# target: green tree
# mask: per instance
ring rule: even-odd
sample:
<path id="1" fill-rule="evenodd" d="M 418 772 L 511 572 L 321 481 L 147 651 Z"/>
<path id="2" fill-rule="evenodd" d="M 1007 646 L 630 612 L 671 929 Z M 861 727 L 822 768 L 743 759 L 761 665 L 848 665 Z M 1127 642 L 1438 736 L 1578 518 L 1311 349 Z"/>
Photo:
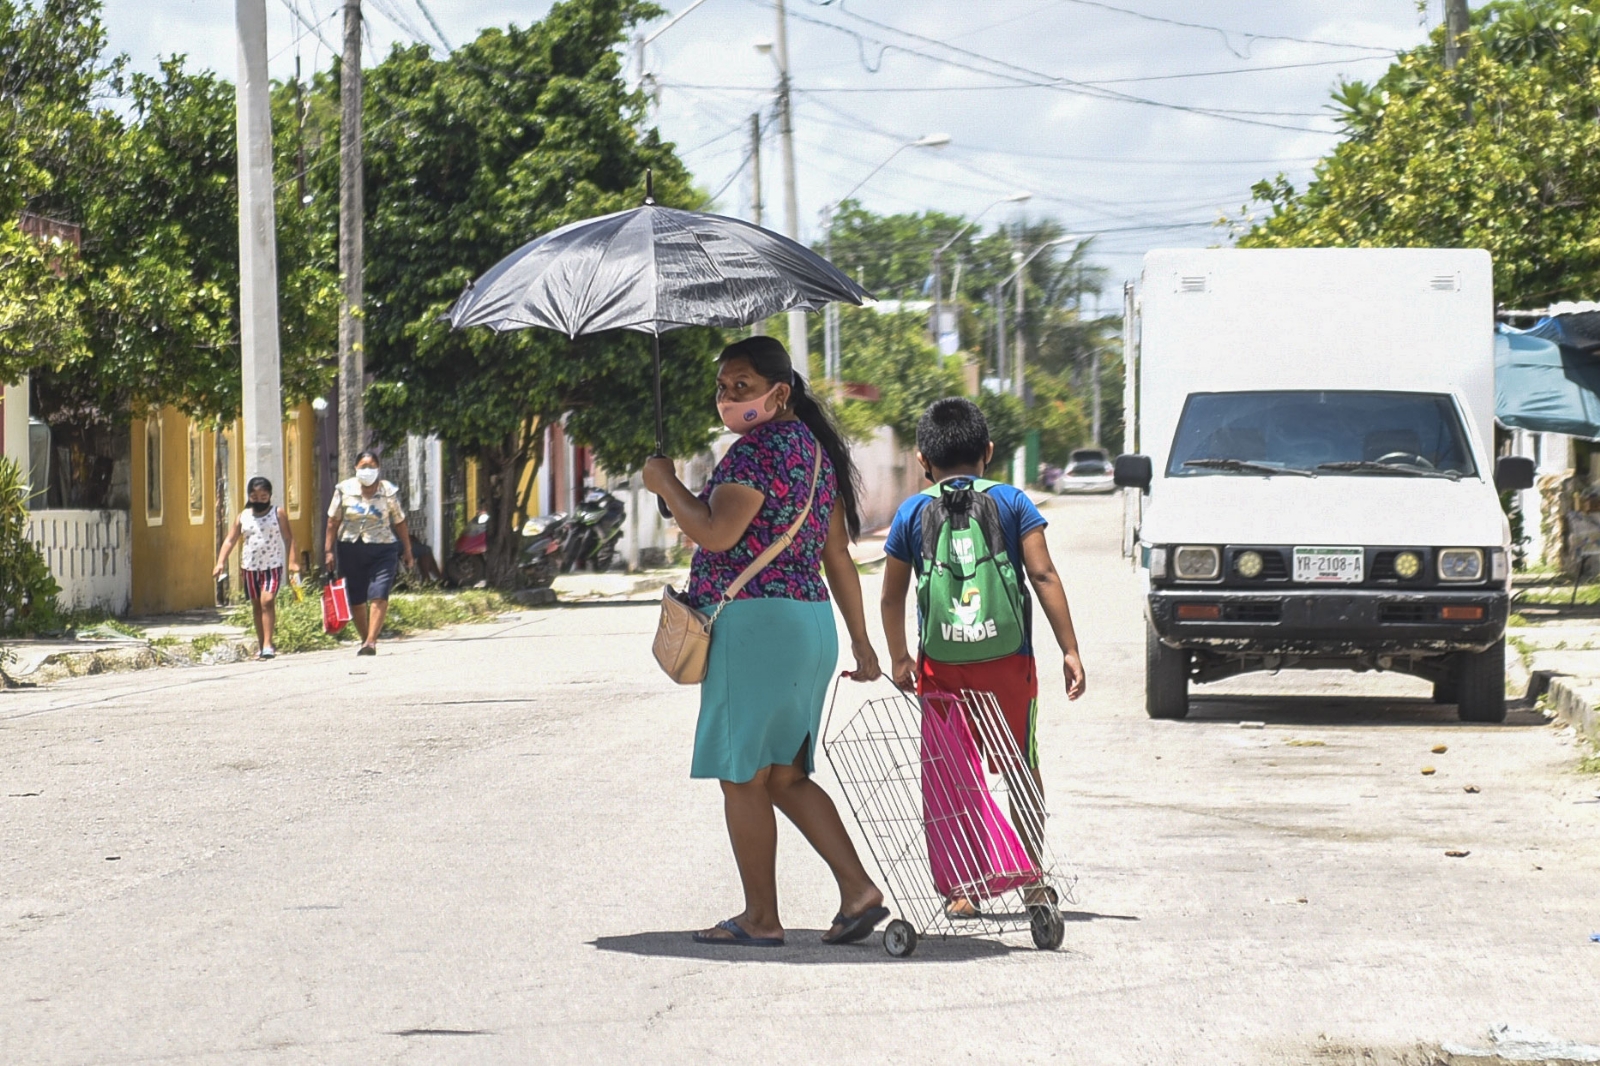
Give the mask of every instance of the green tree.
<path id="1" fill-rule="evenodd" d="M 476 457 L 491 476 L 489 575 L 499 585 L 515 578 L 517 491 L 527 464 L 538 462 L 542 427 L 567 416 L 567 430 L 612 471 L 636 469 L 654 448 L 648 339 L 636 333 L 569 340 L 545 331 L 452 331 L 441 317 L 468 282 L 531 238 L 574 220 L 640 205 L 649 171 L 660 203 L 691 208 L 703 202 L 671 147 L 644 125 L 644 99 L 622 83 L 619 50 L 633 25 L 660 12 L 640 0 L 564 0 L 533 26 L 490 30 L 441 60 L 422 47 L 398 48 L 366 75 L 367 365 L 379 379 L 368 392 L 367 415 L 384 436 L 433 431 Z M 714 416 L 712 355 L 719 334 L 698 328 L 663 336 L 668 451 L 684 455 L 707 445 Z M 317 168 L 313 199 L 330 219 L 337 201 L 335 170 Z M 324 92 L 337 93 L 336 79 L 324 79 Z"/>
<path id="2" fill-rule="evenodd" d="M 92 461 L 107 467 L 129 416 L 153 405 L 173 404 L 198 417 L 228 421 L 239 411 L 238 264 L 238 196 L 233 86 L 211 74 L 188 72 L 178 56 L 164 61 L 158 75 L 127 75 L 123 57 L 104 57 L 104 34 L 95 0 L 47 0 L 33 8 L 0 0 L 0 124 L 12 147 L 9 166 L 0 163 L 0 263 L 14 266 L 0 281 L 0 322 L 12 326 L 0 340 L 0 378 L 34 373 L 37 409 L 74 453 L 74 468 Z M 283 382 L 291 403 L 325 391 L 335 303 L 330 240 L 291 226 L 280 231 Z M 82 250 L 46 248 L 41 256 L 14 229 L 17 213 L 24 210 L 80 225 Z M 287 173 L 280 131 L 279 173 Z M 112 97 L 123 103 L 121 112 L 103 105 Z"/>
<path id="3" fill-rule="evenodd" d="M 841 420 L 850 435 L 863 439 L 879 426 L 889 426 L 903 444 L 914 445 L 917 420 L 929 404 L 940 397 L 963 394 L 964 385 L 959 356 L 946 360 L 928 340 L 926 316 L 916 312 L 883 313 L 871 308 L 840 308 L 841 370 L 845 382 L 869 385 L 878 390 L 878 400 L 846 399 L 836 406 Z M 822 316 L 814 316 L 810 347 L 812 380 L 822 380 Z"/>
<path id="4" fill-rule="evenodd" d="M 1242 217 L 1236 225 L 1241 247 L 1346 246 L 1482 247 L 1495 257 L 1497 299 L 1508 304 L 1538 306 L 1553 300 L 1595 297 L 1600 290 L 1600 129 L 1600 17 L 1571 0 L 1501 0 L 1474 11 L 1467 58 L 1450 72 L 1441 67 L 1442 29 L 1426 44 L 1400 57 L 1374 86 L 1346 82 L 1333 96 L 1348 136 L 1316 167 L 1310 185 L 1298 191 L 1282 177 L 1257 184 L 1253 194 L 1268 210 L 1265 218 Z"/>

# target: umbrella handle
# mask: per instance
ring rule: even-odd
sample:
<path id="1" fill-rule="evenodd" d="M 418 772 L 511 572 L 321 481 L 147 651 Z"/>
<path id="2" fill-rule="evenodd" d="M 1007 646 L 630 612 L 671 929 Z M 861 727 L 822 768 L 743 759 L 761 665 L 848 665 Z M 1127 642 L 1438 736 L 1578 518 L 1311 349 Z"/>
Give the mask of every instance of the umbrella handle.
<path id="1" fill-rule="evenodd" d="M 658 496 L 657 499 L 658 510 L 661 516 L 666 519 L 672 519 L 673 515 L 670 509 L 663 498 Z"/>

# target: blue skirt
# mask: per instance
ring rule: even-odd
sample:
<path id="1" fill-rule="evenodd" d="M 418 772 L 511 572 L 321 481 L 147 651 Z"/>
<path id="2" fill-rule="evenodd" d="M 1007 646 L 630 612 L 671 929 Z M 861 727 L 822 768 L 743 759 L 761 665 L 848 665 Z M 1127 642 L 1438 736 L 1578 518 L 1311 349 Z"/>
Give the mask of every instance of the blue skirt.
<path id="1" fill-rule="evenodd" d="M 805 772 L 812 773 L 823 705 L 838 662 L 838 637 L 831 603 L 772 598 L 737 599 L 726 607 L 713 627 L 690 776 L 744 783 L 766 766 L 793 764 L 799 755 Z"/>

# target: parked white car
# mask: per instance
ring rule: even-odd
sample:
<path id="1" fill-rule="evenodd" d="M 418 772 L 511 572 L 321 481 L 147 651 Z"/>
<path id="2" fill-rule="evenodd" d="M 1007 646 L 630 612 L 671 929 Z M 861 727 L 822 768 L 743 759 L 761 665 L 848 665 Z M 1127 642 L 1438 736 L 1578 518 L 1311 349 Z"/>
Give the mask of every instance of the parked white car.
<path id="1" fill-rule="evenodd" d="M 1112 464 L 1104 452 L 1095 451 L 1085 455 L 1076 453 L 1052 486 L 1057 494 L 1080 494 L 1109 493 L 1116 490 Z"/>

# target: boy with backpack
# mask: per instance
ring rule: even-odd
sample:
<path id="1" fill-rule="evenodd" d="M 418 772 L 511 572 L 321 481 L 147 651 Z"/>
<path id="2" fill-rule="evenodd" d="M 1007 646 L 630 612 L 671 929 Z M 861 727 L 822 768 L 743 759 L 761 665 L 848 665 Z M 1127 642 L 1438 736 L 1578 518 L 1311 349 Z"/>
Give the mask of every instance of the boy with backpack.
<path id="1" fill-rule="evenodd" d="M 1022 489 L 982 479 L 994 449 L 983 412 L 970 399 L 946 397 L 931 404 L 917 425 L 917 457 L 933 486 L 904 502 L 895 515 L 885 545 L 886 561 L 880 601 L 894 683 L 919 694 L 971 690 L 993 693 L 1035 783 L 1040 785 L 1035 727 L 1038 685 L 1032 636 L 1031 604 L 1027 585 L 1031 585 L 1061 650 L 1068 699 L 1077 700 L 1087 684 L 1063 584 L 1053 565 L 1044 536 L 1045 520 Z M 905 601 L 912 579 L 916 578 L 920 637 L 918 655 L 912 657 L 905 634 Z M 1016 821 L 1025 827 L 1042 825 L 1042 811 L 1029 811 Z M 1037 860 L 1038 842 L 1024 829 L 1024 845 Z M 972 906 L 964 900 L 951 900 L 952 907 Z M 1015 800 L 1031 790 L 1013 790 Z"/>

